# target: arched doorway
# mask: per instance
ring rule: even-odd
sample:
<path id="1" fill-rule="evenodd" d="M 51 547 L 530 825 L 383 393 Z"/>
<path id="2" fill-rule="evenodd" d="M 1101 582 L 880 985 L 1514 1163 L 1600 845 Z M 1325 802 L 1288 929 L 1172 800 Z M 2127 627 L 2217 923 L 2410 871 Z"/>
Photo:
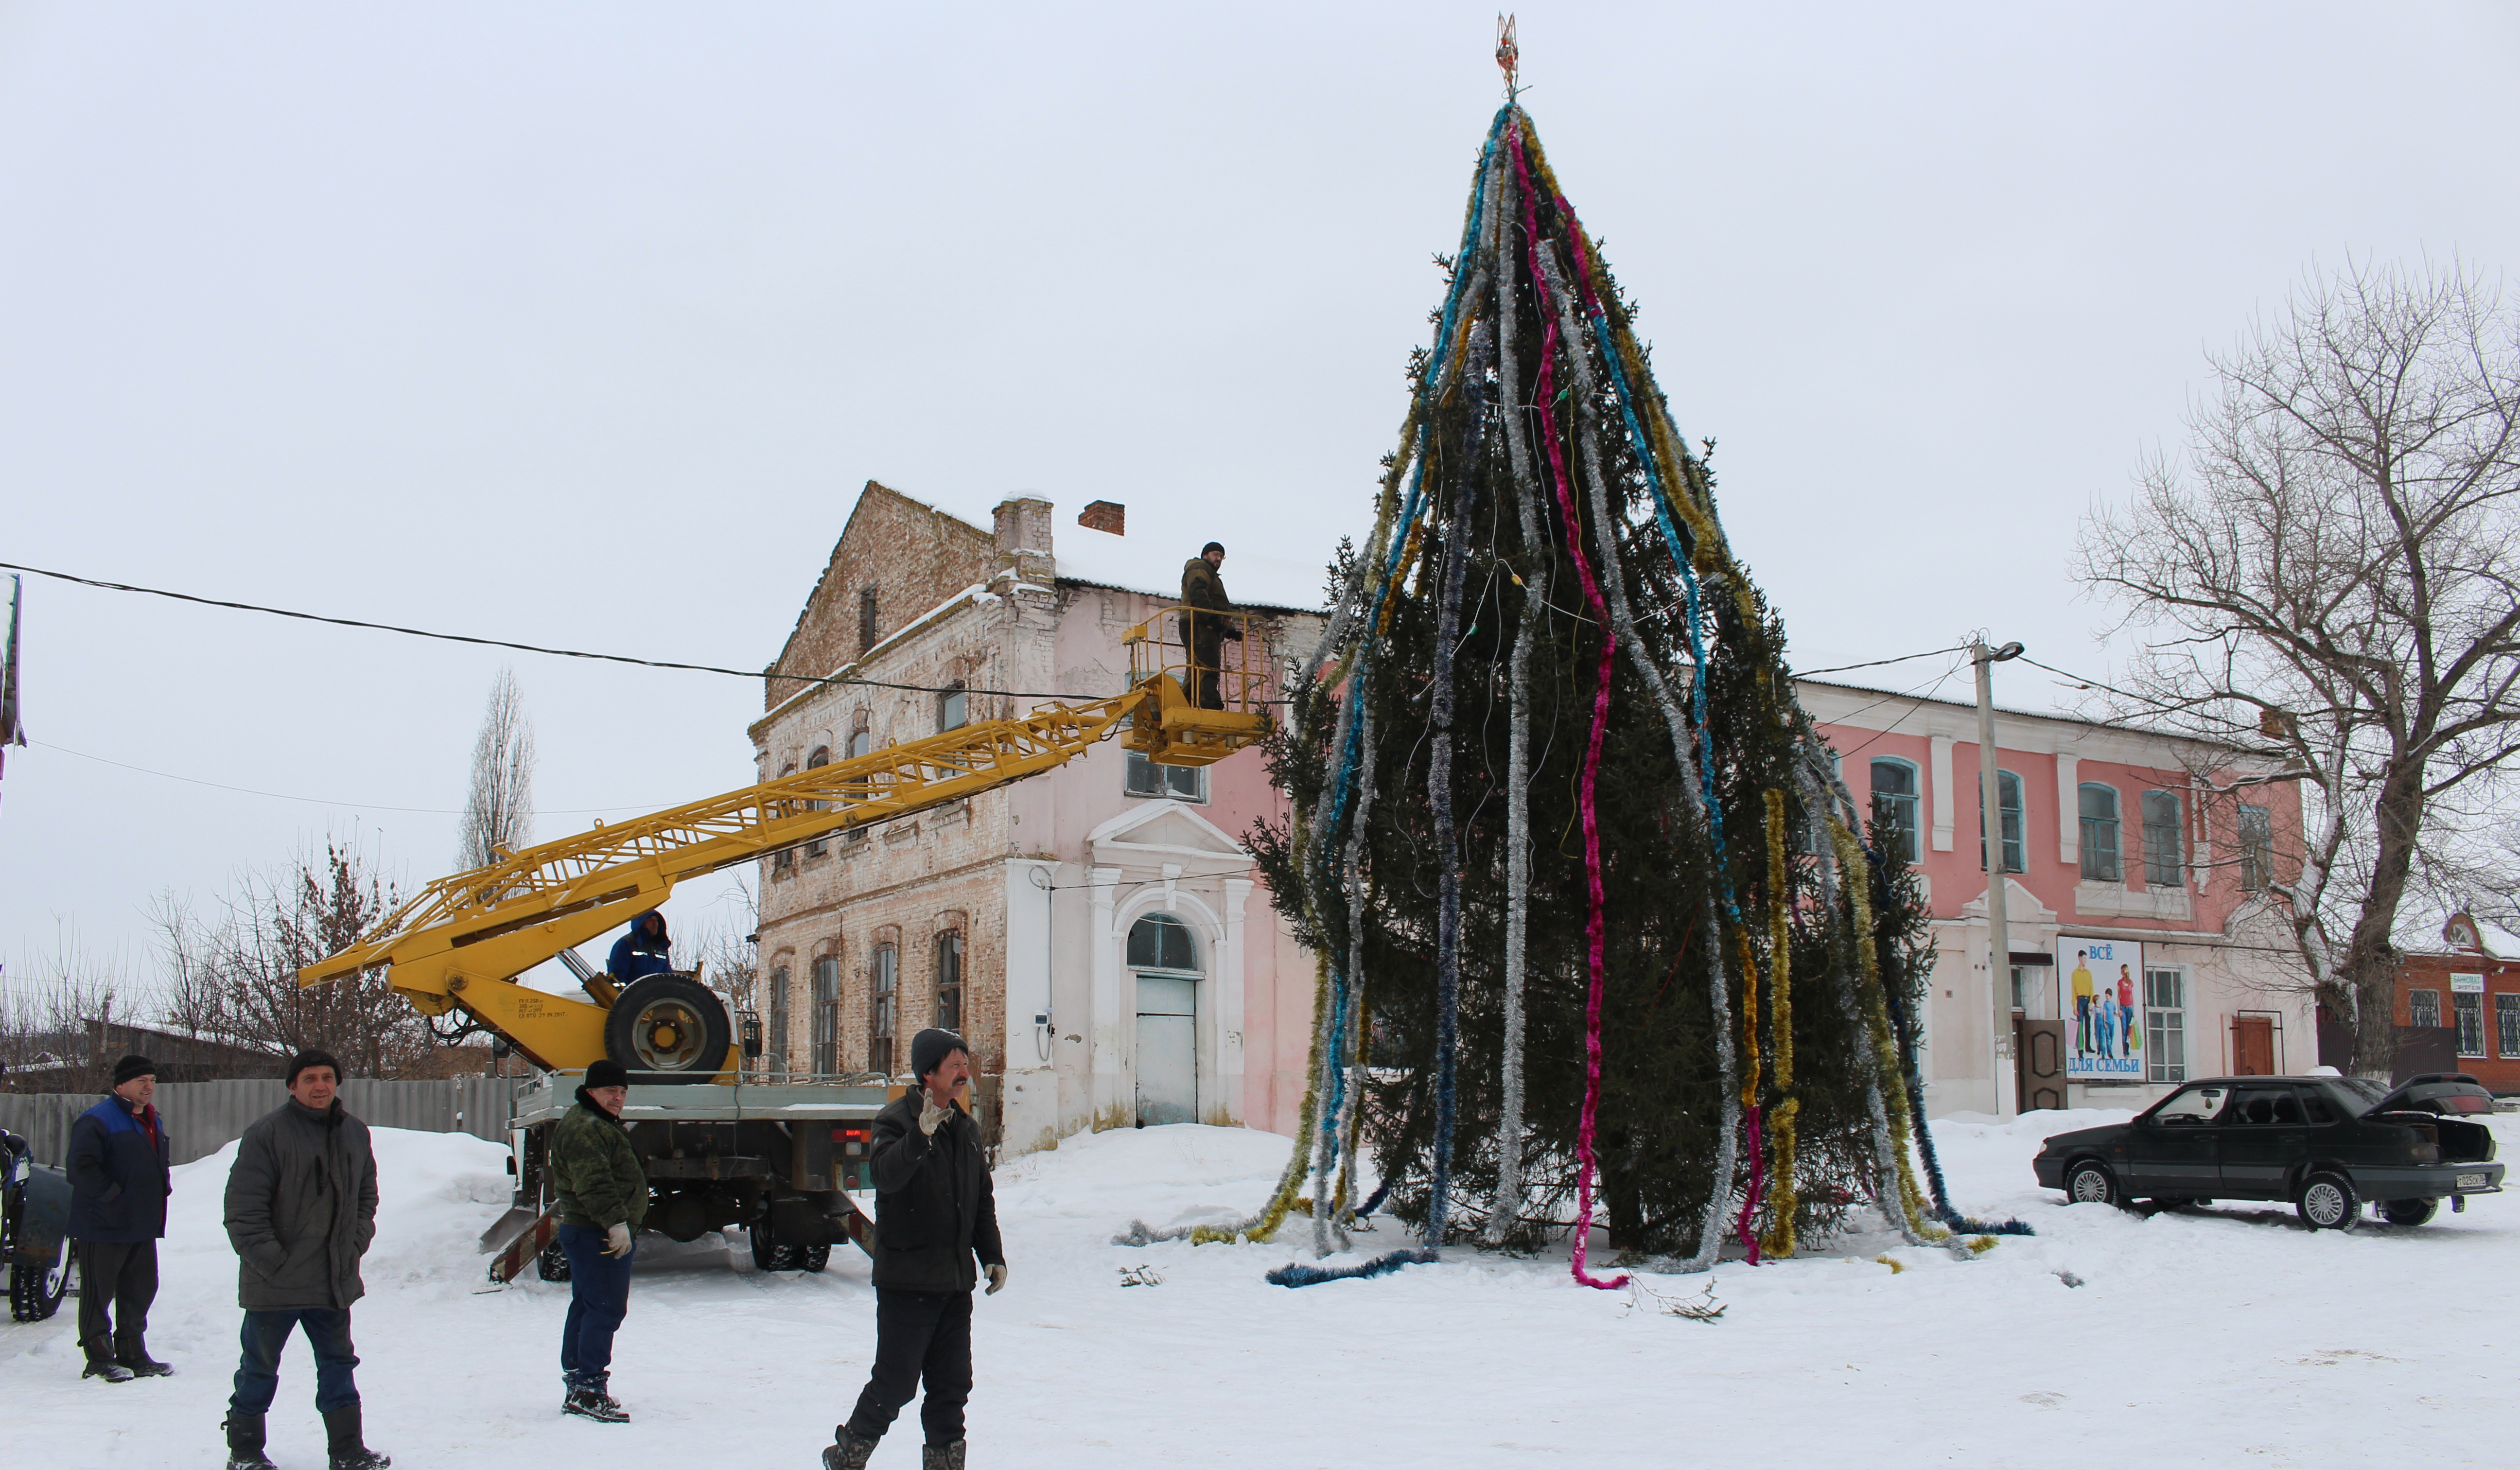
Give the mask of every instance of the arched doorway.
<path id="1" fill-rule="evenodd" d="M 1196 1021 L 1201 971 L 1193 933 L 1179 919 L 1167 913 L 1150 913 L 1137 920 L 1128 934 L 1125 959 L 1134 974 L 1137 994 L 1136 1057 L 1136 1124 L 1140 1127 L 1198 1121 Z"/>

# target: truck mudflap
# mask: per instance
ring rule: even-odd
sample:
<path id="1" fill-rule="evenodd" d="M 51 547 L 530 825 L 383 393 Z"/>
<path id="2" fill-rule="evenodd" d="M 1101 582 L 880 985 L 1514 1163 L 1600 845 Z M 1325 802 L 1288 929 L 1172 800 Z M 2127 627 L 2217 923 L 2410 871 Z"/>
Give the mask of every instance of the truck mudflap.
<path id="1" fill-rule="evenodd" d="M 556 1236 L 561 1218 L 558 1205 L 540 1213 L 524 1208 L 513 1208 L 481 1237 L 481 1249 L 494 1254 L 487 1273 L 491 1282 L 503 1285 L 511 1281 L 547 1249 Z"/>

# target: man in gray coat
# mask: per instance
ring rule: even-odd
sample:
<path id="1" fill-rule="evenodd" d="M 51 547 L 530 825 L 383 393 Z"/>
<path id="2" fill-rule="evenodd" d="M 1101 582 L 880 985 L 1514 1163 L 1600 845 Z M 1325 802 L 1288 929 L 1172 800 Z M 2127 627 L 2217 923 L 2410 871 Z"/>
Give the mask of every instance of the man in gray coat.
<path id="1" fill-rule="evenodd" d="M 231 1470 L 275 1470 L 265 1453 L 265 1416 L 277 1391 L 279 1359 L 292 1329 L 303 1327 L 316 1362 L 316 1404 L 327 1428 L 330 1470 L 382 1470 L 390 1460 L 364 1448 L 349 1308 L 365 1292 L 358 1266 L 374 1235 L 378 1197 L 375 1163 L 366 1125 L 347 1114 L 337 1098 L 339 1065 L 329 1053 L 308 1049 L 292 1058 L 287 1075 L 290 1100 L 249 1127 L 243 1136 L 225 1193 L 225 1225 L 240 1262 L 243 1351 L 226 1422 Z"/>

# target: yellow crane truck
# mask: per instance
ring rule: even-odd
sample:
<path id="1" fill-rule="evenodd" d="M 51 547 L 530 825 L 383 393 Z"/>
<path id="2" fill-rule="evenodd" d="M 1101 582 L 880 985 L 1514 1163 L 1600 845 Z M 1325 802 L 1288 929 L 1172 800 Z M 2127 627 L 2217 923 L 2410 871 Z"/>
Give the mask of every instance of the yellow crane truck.
<path id="1" fill-rule="evenodd" d="M 1044 704 L 1019 717 L 978 723 L 508 854 L 487 866 L 434 880 L 352 946 L 299 972 L 305 987 L 382 969 L 393 990 L 430 1018 L 461 1012 L 539 1070 L 516 1101 L 510 1125 L 514 1206 L 481 1239 L 494 1281 L 509 1281 L 530 1259 L 546 1280 L 565 1278 L 544 1145 L 590 1062 L 609 1056 L 631 1074 L 624 1116 L 653 1191 L 647 1225 L 681 1241 L 740 1224 L 760 1269 L 819 1270 L 843 1237 L 871 1250 L 871 1225 L 846 1193 L 860 1186 L 873 1115 L 902 1089 L 878 1074 L 764 1082 L 744 1078 L 743 1061 L 761 1049 L 756 1026 L 739 1039 L 725 1000 L 691 971 L 646 975 L 624 986 L 585 965 L 573 949 L 662 904 L 678 882 L 825 837 L 921 812 L 1057 768 L 1113 734 L 1159 765 L 1205 766 L 1267 736 L 1267 670 L 1239 651 L 1262 647 L 1257 638 L 1237 642 L 1217 681 L 1222 708 L 1201 708 L 1185 690 L 1197 686 L 1173 607 L 1126 633 L 1132 668 L 1126 692 L 1091 702 Z M 585 998 L 519 985 L 519 976 L 557 957 L 575 974 Z"/>

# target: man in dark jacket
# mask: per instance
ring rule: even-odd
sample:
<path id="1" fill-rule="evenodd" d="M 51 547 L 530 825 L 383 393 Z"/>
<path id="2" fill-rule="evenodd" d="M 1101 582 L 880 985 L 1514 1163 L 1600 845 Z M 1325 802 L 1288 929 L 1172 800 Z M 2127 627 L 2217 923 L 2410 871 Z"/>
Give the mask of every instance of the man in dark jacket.
<path id="1" fill-rule="evenodd" d="M 562 1217 L 558 1237 L 569 1264 L 571 1294 L 561 1356 L 565 1388 L 562 1411 L 605 1422 L 627 1422 L 626 1410 L 608 1393 L 612 1338 L 624 1318 L 635 1248 L 633 1234 L 643 1224 L 650 1193 L 643 1164 L 619 1116 L 626 1099 L 628 1073 L 608 1057 L 590 1064 L 576 1092 L 577 1104 L 553 1127 L 549 1144 L 549 1167 Z"/>
<path id="2" fill-rule="evenodd" d="M 114 1382 L 171 1373 L 170 1365 L 149 1359 L 144 1342 L 148 1313 L 158 1287 L 157 1240 L 163 1236 L 171 1181 L 169 1142 L 154 1104 L 155 1066 L 137 1054 L 122 1057 L 113 1068 L 112 1092 L 72 1123 L 67 1171 L 72 1189 L 68 1225 L 80 1272 L 79 1337 L 87 1362 L 82 1374 Z"/>
<path id="3" fill-rule="evenodd" d="M 877 1290 L 878 1344 L 870 1382 L 823 1458 L 827 1470 L 864 1470 L 878 1441 L 924 1380 L 922 1470 L 965 1470 L 964 1410 L 971 1387 L 970 1327 L 975 1255 L 994 1295 L 1008 1277 L 980 1133 L 961 1100 L 971 1071 L 968 1045 L 954 1033 L 930 1028 L 914 1038 L 910 1058 L 921 1087 L 888 1104 L 874 1120 L 871 1166 L 878 1193 L 874 1283 Z"/>
<path id="4" fill-rule="evenodd" d="M 327 1426 L 330 1470 L 382 1470 L 390 1461 L 364 1447 L 349 1309 L 365 1292 L 358 1266 L 373 1238 L 379 1198 L 374 1158 L 367 1126 L 347 1113 L 337 1098 L 339 1064 L 323 1050 L 304 1050 L 287 1065 L 289 1101 L 249 1126 L 241 1140 L 224 1199 L 225 1227 L 240 1261 L 240 1305 L 245 1309 L 241 1359 L 226 1422 L 232 1470 L 273 1470 L 264 1452 L 266 1413 L 277 1390 L 279 1358 L 292 1328 L 303 1328 L 316 1361 L 316 1406 Z"/>
<path id="5" fill-rule="evenodd" d="M 661 913 L 652 910 L 642 913 L 632 920 L 629 930 L 610 950 L 608 968 L 615 983 L 625 989 L 633 982 L 648 975 L 671 971 L 670 941 Z"/>
<path id="6" fill-rule="evenodd" d="M 1220 690 L 1221 646 L 1226 638 L 1240 642 L 1243 636 L 1238 620 L 1191 612 L 1181 615 L 1183 642 L 1191 649 L 1196 687 L 1187 691 L 1195 705 L 1212 709 L 1224 708 Z M 1220 543 L 1210 542 L 1195 558 L 1185 563 L 1180 601 L 1185 606 L 1225 613 L 1236 611 L 1221 583 L 1221 565 L 1226 554 Z"/>

